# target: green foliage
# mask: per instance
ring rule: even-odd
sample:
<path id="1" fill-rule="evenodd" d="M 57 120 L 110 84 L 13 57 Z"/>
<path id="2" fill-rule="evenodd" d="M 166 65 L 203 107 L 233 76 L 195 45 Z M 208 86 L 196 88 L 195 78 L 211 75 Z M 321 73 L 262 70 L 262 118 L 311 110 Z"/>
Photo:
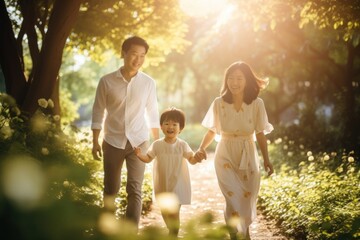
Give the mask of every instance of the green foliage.
<path id="1" fill-rule="evenodd" d="M 92 159 L 88 138 L 89 134 L 81 131 L 68 125 L 64 125 L 62 130 L 58 123 L 60 117 L 44 114 L 53 103 L 44 99 L 39 100 L 39 110 L 30 118 L 23 116 L 17 107 L 15 101 L 8 95 L 0 94 L 0 170 L 1 174 L 0 211 L 1 233 L 9 239 L 86 239 L 92 236 L 102 237 L 103 233 L 98 231 L 98 222 L 101 217 L 102 187 L 101 177 L 97 177 L 101 171 L 101 163 Z M 151 203 L 151 193 L 150 178 L 147 174 L 144 186 L 144 212 L 148 211 Z M 120 202 L 120 209 L 124 208 L 124 202 Z M 126 198 L 122 193 L 121 199 Z"/>
<path id="2" fill-rule="evenodd" d="M 203 137 L 207 131 L 207 129 L 200 124 L 187 124 L 179 136 L 182 139 L 186 141 L 193 150 L 194 151 L 196 151 L 199 147 L 201 143 Z M 216 144 L 215 140 L 208 148 L 207 151 L 215 151 Z"/>
<path id="3" fill-rule="evenodd" d="M 287 234 L 298 239 L 360 239 L 359 223 L 360 217 L 360 190 L 359 186 L 360 178 L 359 164 L 357 164 L 358 156 L 354 156 L 354 151 L 348 152 L 344 151 L 340 152 L 335 151 L 330 153 L 320 152 L 316 154 L 309 150 L 305 150 L 305 146 L 286 139 L 277 138 L 274 143 L 270 145 L 270 158 L 274 160 L 274 164 L 277 169 L 277 174 L 270 178 L 263 179 L 259 202 L 265 213 L 273 218 L 275 218 Z"/>
<path id="4" fill-rule="evenodd" d="M 61 116 L 62 124 L 64 125 L 68 125 L 72 123 L 77 119 L 79 118 L 79 112 L 78 114 L 79 104 L 71 100 L 72 95 L 69 90 L 65 89 L 61 89 L 60 92 L 61 97 L 60 102 L 61 112 Z"/>

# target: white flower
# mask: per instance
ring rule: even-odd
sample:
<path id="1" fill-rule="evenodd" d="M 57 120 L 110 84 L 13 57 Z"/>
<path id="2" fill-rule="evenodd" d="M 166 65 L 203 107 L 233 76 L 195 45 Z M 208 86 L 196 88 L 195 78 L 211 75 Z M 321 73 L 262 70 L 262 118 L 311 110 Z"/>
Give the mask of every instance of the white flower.
<path id="1" fill-rule="evenodd" d="M 58 115 L 54 115 L 53 118 L 55 121 L 59 121 L 60 120 L 60 116 Z"/>
<path id="2" fill-rule="evenodd" d="M 49 128 L 49 123 L 47 119 L 44 115 L 40 114 L 35 114 L 31 119 L 31 125 L 32 129 L 34 132 L 41 133 L 45 131 Z"/>
<path id="3" fill-rule="evenodd" d="M 52 99 L 48 99 L 48 104 L 49 108 L 53 108 L 54 107 L 54 103 Z"/>
<path id="4" fill-rule="evenodd" d="M 290 157 L 291 157 L 295 154 L 293 152 L 289 152 L 286 154 Z"/>
<path id="5" fill-rule="evenodd" d="M 48 104 L 48 101 L 46 99 L 42 98 L 40 98 L 39 100 L 38 98 L 38 103 L 40 107 L 47 108 Z"/>
<path id="6" fill-rule="evenodd" d="M 347 173 L 354 173 L 355 172 L 355 168 L 354 167 L 350 167 Z"/>
<path id="7" fill-rule="evenodd" d="M 13 134 L 14 130 L 10 128 L 11 127 L 7 124 L 5 124 L 0 130 L 0 134 L 3 135 L 3 138 L 6 139 L 10 138 Z"/>
<path id="8" fill-rule="evenodd" d="M 354 159 L 351 155 L 349 158 L 348 156 L 348 161 L 349 163 L 353 163 L 354 161 Z"/>
<path id="9" fill-rule="evenodd" d="M 64 188 L 65 187 L 69 187 L 70 184 L 68 180 L 67 182 L 66 179 L 63 183 Z"/>
<path id="10" fill-rule="evenodd" d="M 314 156 L 308 156 L 308 161 L 313 161 L 314 160 Z"/>
<path id="11" fill-rule="evenodd" d="M 330 159 L 329 155 L 325 155 L 324 157 L 324 161 L 328 161 Z"/>
<path id="12" fill-rule="evenodd" d="M 310 151 L 308 151 L 307 154 L 308 158 L 310 156 L 312 156 L 312 152 Z"/>
<path id="13" fill-rule="evenodd" d="M 41 150 L 41 153 L 44 155 L 48 155 L 49 154 L 49 150 L 45 147 L 44 146 Z"/>

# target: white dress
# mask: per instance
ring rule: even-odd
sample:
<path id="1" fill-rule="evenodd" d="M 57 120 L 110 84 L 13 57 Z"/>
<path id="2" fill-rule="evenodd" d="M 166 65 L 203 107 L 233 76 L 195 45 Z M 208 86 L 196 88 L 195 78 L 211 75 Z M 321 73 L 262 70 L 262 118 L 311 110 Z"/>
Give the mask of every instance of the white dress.
<path id="1" fill-rule="evenodd" d="M 150 147 L 147 153 L 151 158 L 155 158 L 153 168 L 153 180 L 155 197 L 156 199 L 157 194 L 164 192 L 172 192 L 176 194 L 181 205 L 191 203 L 191 191 L 190 178 L 187 159 L 194 155 L 194 153 L 190 147 L 185 141 L 178 138 L 175 143 L 171 144 L 164 141 L 164 137 L 153 142 Z"/>
<path id="2" fill-rule="evenodd" d="M 243 103 L 241 111 L 236 111 L 233 105 L 225 102 L 222 98 L 218 97 L 213 102 L 203 120 L 202 125 L 221 135 L 221 139 L 217 145 L 215 155 L 215 167 L 219 185 L 226 201 L 224 212 L 225 219 L 228 224 L 235 222 L 237 231 L 246 234 L 248 228 L 256 216 L 256 203 L 260 185 L 260 168 L 259 159 L 255 143 L 255 134 L 260 132 L 269 133 L 273 130 L 273 126 L 269 123 L 264 104 L 261 98 L 256 99 L 249 105 Z M 235 219 L 235 221 L 230 220 Z"/>

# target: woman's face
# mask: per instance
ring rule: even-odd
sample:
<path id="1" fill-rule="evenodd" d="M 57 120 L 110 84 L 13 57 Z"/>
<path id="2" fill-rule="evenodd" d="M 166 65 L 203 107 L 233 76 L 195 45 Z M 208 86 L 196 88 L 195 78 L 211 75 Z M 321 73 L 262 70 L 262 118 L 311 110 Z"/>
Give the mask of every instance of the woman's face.
<path id="1" fill-rule="evenodd" d="M 246 79 L 242 71 L 238 69 L 236 69 L 236 70 L 229 74 L 227 80 L 227 85 L 232 95 L 236 95 L 243 94 L 245 87 L 246 83 Z"/>

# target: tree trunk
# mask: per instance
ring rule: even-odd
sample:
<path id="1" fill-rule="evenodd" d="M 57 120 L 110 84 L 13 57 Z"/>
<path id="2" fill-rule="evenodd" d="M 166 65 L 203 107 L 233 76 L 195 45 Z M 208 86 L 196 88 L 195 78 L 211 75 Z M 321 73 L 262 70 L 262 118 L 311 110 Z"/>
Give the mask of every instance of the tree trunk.
<path id="1" fill-rule="evenodd" d="M 41 98 L 49 99 L 52 95 L 58 96 L 59 94 L 56 85 L 58 73 L 61 65 L 64 46 L 78 15 L 82 0 L 65 0 L 67 1 L 57 0 L 54 4 L 53 11 L 50 17 L 47 34 L 46 33 L 36 66 L 35 66 L 33 78 L 31 85 L 25 99 L 22 110 L 32 114 L 35 112 L 38 107 L 37 101 Z M 54 114 L 60 114 L 60 112 L 54 112 Z M 53 99 L 54 103 L 58 99 Z M 53 92 L 57 90 L 57 94 Z"/>
<path id="2" fill-rule="evenodd" d="M 5 79 L 6 88 L 6 92 L 14 98 L 20 106 L 23 102 L 26 94 L 27 88 L 27 82 L 24 74 L 22 68 L 21 59 L 18 52 L 17 47 L 16 41 L 10 20 L 7 12 L 6 7 L 4 0 L 0 0 L 0 62 L 1 66 Z"/>
<path id="3" fill-rule="evenodd" d="M 344 86 L 345 86 L 345 101 L 344 118 L 345 118 L 344 125 L 343 142 L 348 144 L 344 145 L 352 148 L 347 150 L 355 150 L 360 145 L 359 138 L 360 133 L 359 126 L 358 117 L 356 113 L 357 109 L 356 108 L 356 102 L 354 89 L 353 85 L 354 75 L 354 70 L 355 50 L 353 44 L 352 46 L 352 41 L 349 41 L 348 46 L 348 56 L 346 68 L 345 82 Z"/>

